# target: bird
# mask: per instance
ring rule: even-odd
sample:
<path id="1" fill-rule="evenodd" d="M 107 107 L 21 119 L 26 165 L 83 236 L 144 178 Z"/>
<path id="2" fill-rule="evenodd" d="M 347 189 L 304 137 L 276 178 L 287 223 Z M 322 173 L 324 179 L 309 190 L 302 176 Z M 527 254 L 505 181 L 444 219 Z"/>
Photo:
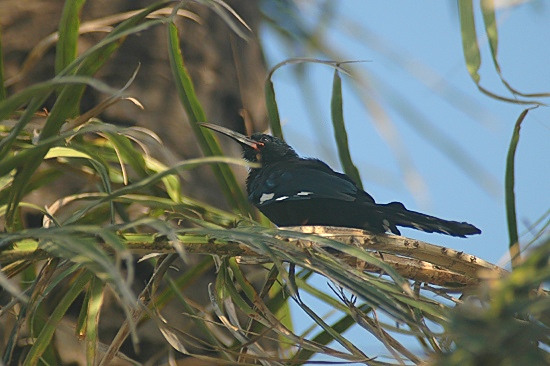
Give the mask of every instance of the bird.
<path id="1" fill-rule="evenodd" d="M 254 133 L 249 137 L 221 126 L 209 123 L 201 123 L 201 126 L 228 136 L 240 144 L 243 149 L 243 158 L 250 162 L 259 163 L 260 167 L 251 167 L 245 183 L 249 201 L 256 207 L 272 222 L 279 227 L 296 226 L 331 226 L 363 229 L 375 234 L 390 232 L 401 236 L 398 226 L 410 228 L 430 233 L 438 233 L 458 237 L 482 233 L 480 229 L 466 222 L 450 221 L 407 209 L 401 202 L 393 202 L 381 204 L 375 202 L 374 198 L 365 191 L 357 186 L 351 178 L 345 174 L 335 171 L 322 161 L 314 158 L 301 158 L 294 149 L 281 139 L 268 134 Z"/>

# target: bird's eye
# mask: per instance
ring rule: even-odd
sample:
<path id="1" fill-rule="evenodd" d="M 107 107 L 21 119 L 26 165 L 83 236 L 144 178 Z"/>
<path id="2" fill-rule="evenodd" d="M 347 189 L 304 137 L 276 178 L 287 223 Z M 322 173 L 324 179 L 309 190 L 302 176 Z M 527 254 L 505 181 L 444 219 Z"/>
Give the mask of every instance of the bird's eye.
<path id="1" fill-rule="evenodd" d="M 266 143 L 264 142 L 268 142 L 268 138 L 266 136 L 262 136 L 260 139 L 260 141 Z"/>

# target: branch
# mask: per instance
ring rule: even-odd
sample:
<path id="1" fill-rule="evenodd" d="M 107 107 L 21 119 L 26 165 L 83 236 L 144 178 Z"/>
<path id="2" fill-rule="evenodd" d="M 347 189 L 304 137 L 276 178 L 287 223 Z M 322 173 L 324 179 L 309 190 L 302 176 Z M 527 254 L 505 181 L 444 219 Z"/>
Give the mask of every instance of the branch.
<path id="1" fill-rule="evenodd" d="M 472 255 L 417 240 L 390 234 L 371 234 L 361 229 L 321 226 L 284 227 L 279 232 L 279 238 L 292 244 L 294 249 L 298 248 L 319 247 L 319 244 L 312 241 L 292 237 L 291 231 L 317 235 L 362 248 L 374 254 L 394 268 L 403 277 L 440 286 L 461 288 L 478 284 L 482 279 L 504 277 L 508 272 L 501 268 Z M 268 258 L 257 253 L 244 243 L 214 239 L 191 233 L 178 234 L 181 244 L 187 253 L 216 255 L 236 257 L 242 263 L 254 263 L 269 262 Z M 174 248 L 165 236 L 156 237 L 149 234 L 123 234 L 126 246 L 133 254 L 142 255 L 154 253 L 174 253 Z M 0 256 L 0 265 L 9 277 L 10 269 L 15 269 L 25 260 L 36 261 L 50 257 L 48 253 L 38 248 L 37 241 L 32 246 L 26 239 L 24 249 L 16 244 L 14 249 L 3 251 Z M 352 256 L 342 253 L 331 253 L 343 262 L 356 268 L 369 272 L 380 273 L 380 268 L 365 263 Z M 105 250 L 111 250 L 106 245 Z"/>
<path id="2" fill-rule="evenodd" d="M 452 284 L 473 285 L 479 283 L 481 279 L 504 277 L 509 272 L 499 267 L 473 255 L 447 248 L 431 244 L 418 240 L 391 234 L 380 234 L 376 235 L 360 229 L 325 226 L 303 226 L 301 227 L 289 227 L 284 229 L 326 237 L 349 245 L 353 245 L 371 251 L 377 252 L 384 261 L 391 265 L 403 276 L 411 279 L 438 285 Z"/>

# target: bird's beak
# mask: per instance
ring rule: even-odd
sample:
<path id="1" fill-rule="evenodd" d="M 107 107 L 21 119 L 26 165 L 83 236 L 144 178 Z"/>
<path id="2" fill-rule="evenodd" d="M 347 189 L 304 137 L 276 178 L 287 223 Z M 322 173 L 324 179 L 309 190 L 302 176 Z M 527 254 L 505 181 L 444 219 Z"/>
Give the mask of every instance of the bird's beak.
<path id="1" fill-rule="evenodd" d="M 259 150 L 259 146 L 264 145 L 260 142 L 251 139 L 241 134 L 221 126 L 213 124 L 207 123 L 200 123 L 201 126 L 216 131 L 225 135 L 233 139 L 243 145 L 248 146 L 255 150 Z"/>

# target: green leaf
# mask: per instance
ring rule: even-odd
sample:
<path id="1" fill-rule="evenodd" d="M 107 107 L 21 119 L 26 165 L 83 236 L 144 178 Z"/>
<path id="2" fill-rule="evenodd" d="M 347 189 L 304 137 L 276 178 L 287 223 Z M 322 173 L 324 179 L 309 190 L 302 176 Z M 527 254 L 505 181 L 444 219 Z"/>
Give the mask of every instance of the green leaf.
<path id="1" fill-rule="evenodd" d="M 99 80 L 86 76 L 71 75 L 69 76 L 59 76 L 46 81 L 34 84 L 0 102 L 0 119 L 6 119 L 8 115 L 16 111 L 17 109 L 26 104 L 34 97 L 39 98 L 47 97 L 52 92 L 61 86 L 80 85 L 87 85 L 97 90 L 106 94 L 115 94 L 119 91 L 111 87 Z"/>
<path id="2" fill-rule="evenodd" d="M 515 155 L 518 143 L 519 143 L 520 129 L 522 122 L 531 108 L 530 109 L 526 109 L 521 113 L 516 122 L 509 147 L 506 161 L 505 184 L 505 193 L 506 211 L 508 227 L 509 241 L 509 249 L 513 268 L 517 266 L 521 261 L 519 246 L 519 238 L 517 224 L 514 185 L 515 187 Z"/>
<path id="3" fill-rule="evenodd" d="M 210 156 L 223 155 L 223 152 L 210 131 L 208 131 L 200 127 L 199 122 L 207 122 L 207 118 L 201 105 L 196 95 L 192 81 L 186 69 L 181 51 L 179 39 L 178 30 L 174 23 L 170 23 L 168 27 L 169 59 L 179 97 L 188 117 L 189 123 L 202 150 L 205 155 Z M 250 213 L 250 206 L 242 190 L 237 183 L 235 177 L 232 172 L 227 166 L 221 165 L 213 165 L 212 168 L 220 186 L 228 202 L 232 207 L 237 208 L 244 213 Z"/>
<path id="4" fill-rule="evenodd" d="M 349 289 L 353 289 L 354 293 L 370 305 L 380 309 L 397 319 L 404 322 L 410 322 L 409 305 L 420 306 L 425 311 L 438 317 L 440 312 L 435 303 L 415 299 L 407 281 L 402 278 L 393 268 L 373 255 L 359 248 L 348 245 L 323 237 L 290 231 L 268 229 L 260 227 L 245 227 L 229 230 L 203 229 L 185 229 L 189 233 L 201 233 L 224 240 L 242 243 L 248 246 L 257 253 L 269 257 L 277 265 L 283 279 L 288 283 L 288 273 L 280 263 L 287 261 L 294 263 L 298 266 L 312 270 Z M 320 245 L 346 253 L 384 270 L 395 282 L 384 279 L 371 274 L 365 273 L 348 265 L 342 264 L 337 258 L 322 252 L 317 252 L 312 256 L 306 256 L 300 249 L 294 249 L 296 244 L 281 238 L 312 240 Z"/>
<path id="5" fill-rule="evenodd" d="M 88 296 L 86 319 L 86 336 L 85 340 L 86 344 L 86 353 L 87 365 L 91 366 L 96 365 L 96 359 L 99 337 L 98 327 L 101 309 L 104 298 L 104 290 L 105 284 L 96 277 L 92 278 L 87 294 Z"/>
<path id="6" fill-rule="evenodd" d="M 97 66 L 107 61 L 112 51 L 120 45 L 128 35 L 135 34 L 144 31 L 149 28 L 166 22 L 167 18 L 153 19 L 145 19 L 149 14 L 166 6 L 171 1 L 159 1 L 149 6 L 118 25 L 103 39 L 89 48 L 72 62 L 63 70 L 59 72 L 58 76 L 63 76 L 72 73 L 76 68 L 85 69 L 89 69 Z M 80 70 L 77 74 L 84 74 Z"/>
<path id="7" fill-rule="evenodd" d="M 92 209 L 103 203 L 108 202 L 118 197 L 128 194 L 133 193 L 157 183 L 163 178 L 173 174 L 180 170 L 192 169 L 200 165 L 218 163 L 230 163 L 245 166 L 248 164 L 244 161 L 245 160 L 219 156 L 221 157 L 208 157 L 196 159 L 192 159 L 181 162 L 161 172 L 146 177 L 141 180 L 118 189 L 107 195 L 102 197 L 92 204 L 81 210 L 75 212 L 73 216 L 64 223 L 68 224 L 76 221 Z"/>
<path id="8" fill-rule="evenodd" d="M 45 325 L 38 336 L 35 340 L 25 359 L 23 365 L 26 366 L 36 365 L 43 353 L 50 344 L 56 328 L 70 306 L 92 278 L 93 277 L 91 273 L 87 271 L 83 271 L 77 275 L 74 282 L 58 303 L 54 310 L 52 312 Z"/>
<path id="9" fill-rule="evenodd" d="M 77 46 L 79 33 L 80 19 L 80 12 L 86 0 L 66 0 L 61 16 L 58 33 L 58 40 L 56 48 L 55 67 L 55 73 L 58 74 L 76 58 L 77 52 Z"/>
<path id="10" fill-rule="evenodd" d="M 498 61 L 498 34 L 494 8 L 494 0 L 481 0 L 480 3 L 486 31 L 493 61 L 493 63 L 498 74 L 500 74 L 501 70 Z"/>
<path id="11" fill-rule="evenodd" d="M 171 287 L 176 286 L 178 291 L 173 291 L 169 289 L 166 289 L 155 298 L 154 307 L 161 308 L 172 298 L 191 286 L 196 281 L 214 266 L 214 262 L 211 257 L 206 257 L 176 279 L 169 278 L 169 283 Z"/>
<path id="12" fill-rule="evenodd" d="M 63 147 L 52 147 L 44 157 L 44 159 L 61 158 L 59 157 L 70 158 L 77 158 L 92 159 L 92 157 L 86 153 L 73 149 L 75 148 Z"/>
<path id="13" fill-rule="evenodd" d="M 198 2 L 209 7 L 211 9 L 230 27 L 232 31 L 245 41 L 248 41 L 249 39 L 248 35 L 240 28 L 244 27 L 249 32 L 251 32 L 251 29 L 235 10 L 232 9 L 226 2 L 218 0 L 200 0 L 196 2 Z"/>
<path id="14" fill-rule="evenodd" d="M 549 97 L 550 93 L 523 93 L 512 87 L 510 83 L 506 80 L 505 80 L 500 67 L 498 59 L 498 35 L 497 24 L 495 14 L 495 5 L 494 0 L 481 0 L 480 4 L 487 36 L 489 43 L 493 64 L 498 75 L 501 81 L 511 93 L 525 97 L 537 98 L 538 97 Z"/>
<path id="15" fill-rule="evenodd" d="M 340 65 L 350 62 L 342 62 L 328 61 L 311 58 L 290 58 L 279 63 L 272 67 L 268 74 L 265 84 L 264 89 L 266 101 L 266 105 L 271 129 L 272 134 L 277 137 L 283 139 L 283 135 L 278 108 L 276 100 L 274 86 L 272 80 L 274 73 L 280 68 L 287 65 L 297 64 L 312 63 L 327 65 L 343 72 L 348 73 Z"/>
<path id="16" fill-rule="evenodd" d="M 76 58 L 79 33 L 80 19 L 80 11 L 86 0 L 66 0 L 61 16 L 58 33 L 58 41 L 56 47 L 55 69 L 55 73 L 58 74 Z M 71 118 L 79 115 L 80 104 L 80 100 L 72 106 Z"/>
<path id="17" fill-rule="evenodd" d="M 224 348 L 221 342 L 217 338 L 215 333 L 208 327 L 206 322 L 204 318 L 198 315 L 196 311 L 190 306 L 188 302 L 184 297 L 176 283 L 172 278 L 168 278 L 168 283 L 172 292 L 179 301 L 179 304 L 181 304 L 186 314 L 190 316 L 190 319 L 205 336 L 207 338 L 211 345 L 216 346 L 220 350 L 223 350 Z M 229 352 L 224 352 L 222 351 L 222 355 L 229 360 L 234 360 L 231 356 Z"/>
<path id="18" fill-rule="evenodd" d="M 472 0 L 463 0 L 458 2 L 462 40 L 463 52 L 465 59 L 468 72 L 476 84 L 480 83 L 479 69 L 481 65 L 481 59 L 475 26 L 475 20 Z"/>
<path id="19" fill-rule="evenodd" d="M 475 18 L 472 0 L 460 0 L 458 4 L 460 18 L 463 52 L 468 72 L 478 88 L 483 93 L 495 99 L 516 104 L 530 104 L 543 105 L 543 103 L 536 101 L 522 100 L 515 98 L 508 98 L 497 94 L 481 86 L 479 71 L 481 64 L 481 58 L 475 25 Z M 549 96 L 550 94 L 546 93 L 530 94 L 523 94 L 518 92 L 514 89 L 502 78 L 496 57 L 498 37 L 497 38 L 496 25 L 493 10 L 489 10 L 490 6 L 482 0 L 482 8 L 490 45 L 496 69 L 502 81 L 510 91 L 516 94 L 526 96 Z"/>
<path id="20" fill-rule="evenodd" d="M 266 102 L 267 111 L 271 129 L 272 134 L 280 139 L 284 139 L 282 130 L 281 125 L 279 113 L 277 104 L 273 82 L 271 81 L 272 73 L 270 73 L 265 83 L 265 87 L 264 87 Z"/>
<path id="21" fill-rule="evenodd" d="M 146 167 L 145 160 L 144 156 L 133 146 L 129 138 L 121 134 L 106 133 L 105 135 L 109 141 L 113 144 L 113 147 L 119 159 L 119 163 L 122 168 L 126 163 L 130 165 L 135 172 L 139 177 L 144 177 L 148 175 Z"/>
<path id="22" fill-rule="evenodd" d="M 369 359 L 364 353 L 351 342 L 347 339 L 340 334 L 342 333 L 337 330 L 333 328 L 328 324 L 314 311 L 309 307 L 297 296 L 295 298 L 302 310 L 313 319 L 313 321 L 323 329 L 327 333 L 328 337 L 337 342 L 351 353 L 357 356 L 362 357 Z M 342 328 L 342 324 L 338 324 L 341 326 L 338 328 Z"/>
<path id="23" fill-rule="evenodd" d="M 258 295 L 256 291 L 252 285 L 245 276 L 241 270 L 235 259 L 236 258 L 228 258 L 228 263 L 231 270 L 234 278 L 239 285 L 242 290 L 246 295 L 251 302 L 254 302 Z"/>
<path id="24" fill-rule="evenodd" d="M 3 59 L 2 38 L 2 29 L 0 25 L 0 102 L 4 100 L 5 99 L 7 95 L 6 90 L 4 86 L 4 74 Z"/>
<path id="25" fill-rule="evenodd" d="M 354 165 L 349 151 L 348 138 L 345 126 L 343 112 L 342 84 L 338 69 L 334 69 L 332 97 L 331 102 L 331 113 L 335 138 L 337 144 L 340 161 L 346 174 L 362 189 L 362 184 L 359 172 L 355 165 Z"/>
<path id="26" fill-rule="evenodd" d="M 180 181 L 177 175 L 175 174 L 173 175 L 169 175 L 162 178 L 162 181 L 165 187 L 167 195 L 175 202 L 178 203 L 182 202 L 182 189 Z M 168 167 L 150 156 L 145 156 L 145 162 L 146 168 L 151 170 L 157 173 L 164 170 L 168 169 Z"/>
<path id="27" fill-rule="evenodd" d="M 133 274 L 133 267 L 131 263 L 131 257 L 122 242 L 112 231 L 114 229 L 103 229 L 96 225 L 65 226 L 58 228 L 44 228 L 32 230 L 34 238 L 39 240 L 38 248 L 45 251 L 54 257 L 63 258 L 84 267 L 102 280 L 111 283 L 122 303 L 125 309 L 135 306 L 135 296 L 130 287 Z M 110 247 L 115 254 L 115 261 L 112 254 L 100 245 L 97 237 L 101 238 L 104 243 Z M 16 234 L 11 234 L 12 238 L 27 235 L 28 231 L 23 230 Z M 127 279 L 122 276 L 122 261 L 127 266 Z"/>
<path id="28" fill-rule="evenodd" d="M 72 148 L 62 147 L 54 147 L 49 150 L 44 159 L 51 158 L 57 158 L 61 157 L 70 158 L 85 158 L 95 170 L 100 178 L 105 192 L 110 193 L 111 191 L 111 183 L 108 169 L 110 168 L 103 160 L 101 154 L 92 154 L 95 156 L 92 156 L 85 151 L 80 151 L 83 147 L 82 145 L 74 144 Z M 114 209 L 112 203 L 110 209 L 111 221 L 114 221 Z"/>
<path id="29" fill-rule="evenodd" d="M 88 85 L 99 91 L 106 93 L 115 93 L 119 92 L 100 81 L 89 77 L 75 76 L 65 76 L 52 79 L 45 82 L 35 84 L 14 95 L 0 102 L 0 120 L 4 119 L 10 114 L 14 112 L 20 107 L 28 103 L 26 108 L 16 125 L 12 128 L 7 137 L 3 138 L 0 142 L 0 162 L 5 163 L 3 160 L 9 152 L 12 144 L 24 128 L 51 93 L 60 86 L 65 86 L 73 84 L 78 85 Z"/>
<path id="30" fill-rule="evenodd" d="M 329 325 L 327 329 L 324 329 L 315 336 L 312 341 L 318 344 L 325 345 L 329 344 L 334 340 L 333 333 L 340 334 L 344 333 L 348 329 L 352 326 L 355 325 L 355 321 L 351 315 L 345 315 L 331 325 Z M 303 348 L 299 350 L 292 358 L 292 363 L 296 362 L 296 363 L 300 364 L 309 359 L 316 353 L 311 350 Z"/>
<path id="31" fill-rule="evenodd" d="M 80 57 L 75 60 L 58 74 L 63 75 L 73 70 L 78 65 L 76 74 L 84 76 L 91 76 L 100 69 L 122 42 L 125 35 L 137 32 L 143 28 L 136 25 L 149 13 L 157 9 L 161 3 L 157 3 L 130 18 L 116 27 L 105 39 L 89 49 Z M 64 86 L 47 118 L 39 137 L 39 141 L 47 139 L 59 133 L 62 126 L 71 115 L 73 111 L 74 105 L 78 104 L 85 88 L 81 85 L 67 85 Z M 10 230 L 14 230 L 14 221 L 16 209 L 22 197 L 26 184 L 41 164 L 44 157 L 51 146 L 45 144 L 44 148 L 36 148 L 31 154 L 29 162 L 20 168 L 15 175 L 13 187 L 11 191 L 6 213 L 6 227 Z M 150 20 L 144 22 L 147 27 L 158 23 L 158 21 Z"/>

